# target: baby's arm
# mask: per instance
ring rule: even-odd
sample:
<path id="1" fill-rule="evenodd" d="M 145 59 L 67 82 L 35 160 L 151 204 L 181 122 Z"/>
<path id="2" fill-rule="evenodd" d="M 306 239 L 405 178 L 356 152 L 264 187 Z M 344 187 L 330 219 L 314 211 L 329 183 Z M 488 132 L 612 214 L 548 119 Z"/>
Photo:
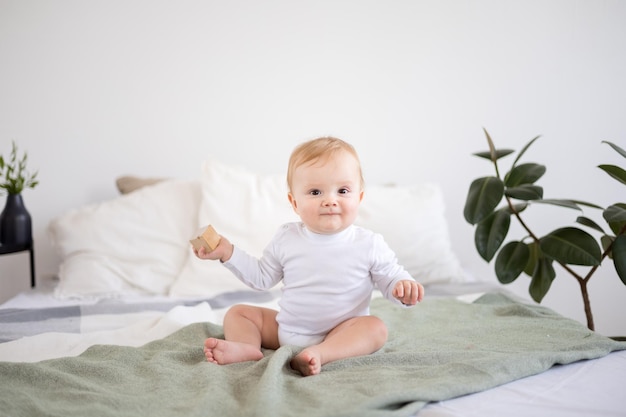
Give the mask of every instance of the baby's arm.
<path id="1" fill-rule="evenodd" d="M 203 243 L 199 245 L 192 239 L 191 243 L 193 247 L 193 251 L 196 257 L 207 260 L 220 260 L 226 268 L 230 270 L 235 276 L 245 284 L 255 289 L 264 290 L 269 289 L 282 279 L 282 268 L 276 259 L 268 251 L 264 251 L 264 256 L 260 259 L 250 255 L 240 249 L 235 250 L 234 245 L 225 237 L 217 234 L 212 228 L 208 228 L 199 238 L 205 238 L 208 230 L 213 235 Z M 209 244 L 210 241 L 216 242 L 213 244 Z"/>
<path id="2" fill-rule="evenodd" d="M 403 304 L 406 305 L 411 306 L 416 304 L 422 300 L 424 295 L 424 290 L 423 286 L 419 283 L 415 281 L 411 280 L 402 280 L 397 282 L 393 290 L 392 295 Z"/>

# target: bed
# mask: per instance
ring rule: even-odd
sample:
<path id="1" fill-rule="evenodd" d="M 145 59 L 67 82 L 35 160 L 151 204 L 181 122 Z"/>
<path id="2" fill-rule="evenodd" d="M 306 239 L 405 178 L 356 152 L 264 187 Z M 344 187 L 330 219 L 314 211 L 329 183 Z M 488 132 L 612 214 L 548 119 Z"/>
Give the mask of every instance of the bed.
<path id="1" fill-rule="evenodd" d="M 205 162 L 200 178 L 191 180 L 121 177 L 117 183 L 122 195 L 111 200 L 71 210 L 50 222 L 49 237 L 62 259 L 57 279 L 18 295 L 0 306 L 0 415 L 17 416 L 51 415 L 130 416 L 409 416 L 429 417 L 478 416 L 625 416 L 626 343 L 606 338 L 548 309 L 517 298 L 490 282 L 473 279 L 464 272 L 450 246 L 441 191 L 436 184 L 368 186 L 357 223 L 383 234 L 406 268 L 426 286 L 426 299 L 413 309 L 402 309 L 373 294 L 372 312 L 385 320 L 389 328 L 389 340 L 380 352 L 327 364 L 320 375 L 303 378 L 287 365 L 299 348 L 292 345 L 265 351 L 263 360 L 222 366 L 205 362 L 201 344 L 207 336 L 223 337 L 221 322 L 228 307 L 239 302 L 276 307 L 281 288 L 259 293 L 244 286 L 217 262 L 200 261 L 192 255 L 188 242 L 200 226 L 209 224 L 245 250 L 258 256 L 278 225 L 296 219 L 287 201 L 283 175 L 261 175 L 212 159 Z"/>

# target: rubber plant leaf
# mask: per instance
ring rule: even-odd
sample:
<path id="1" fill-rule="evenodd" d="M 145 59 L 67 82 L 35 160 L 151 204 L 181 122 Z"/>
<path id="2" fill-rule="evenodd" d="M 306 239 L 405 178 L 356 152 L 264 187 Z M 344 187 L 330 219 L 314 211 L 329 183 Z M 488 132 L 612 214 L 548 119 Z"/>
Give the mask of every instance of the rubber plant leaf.
<path id="1" fill-rule="evenodd" d="M 543 196 L 543 188 L 540 186 L 528 184 L 523 184 L 518 186 L 510 188 L 505 188 L 505 195 L 512 198 L 525 201 L 534 200 L 540 200 Z"/>
<path id="2" fill-rule="evenodd" d="M 607 222 L 621 222 L 626 221 L 626 204 L 621 203 L 617 203 L 608 207 L 603 213 L 603 216 Z"/>
<path id="3" fill-rule="evenodd" d="M 540 239 L 541 250 L 546 255 L 564 264 L 592 266 L 601 264 L 601 250 L 596 240 L 588 233 L 580 229 L 572 227 L 564 227 L 556 230 L 552 232 Z"/>
<path id="4" fill-rule="evenodd" d="M 531 279 L 531 283 L 529 287 L 529 292 L 534 301 L 541 304 L 541 302 L 549 290 L 552 283 L 556 275 L 554 268 L 552 264 L 553 260 L 543 257 L 539 259 L 537 263 Z"/>
<path id="5" fill-rule="evenodd" d="M 510 215 L 507 210 L 503 209 L 496 211 L 478 223 L 475 232 L 475 245 L 478 252 L 485 261 L 490 262 L 502 244 L 508 232 L 510 224 Z"/>
<path id="6" fill-rule="evenodd" d="M 518 154 L 513 164 L 513 167 L 515 167 L 520 158 L 521 158 L 528 149 L 536 140 L 540 138 L 540 134 L 529 141 L 530 142 L 526 144 Z"/>
<path id="7" fill-rule="evenodd" d="M 615 179 L 623 184 L 626 184 L 626 170 L 623 169 L 614 165 L 610 165 L 604 164 L 603 165 L 599 165 L 598 168 L 602 169 L 604 171 L 609 175 Z"/>
<path id="8" fill-rule="evenodd" d="M 577 210 L 582 211 L 582 210 L 577 203 L 576 204 L 573 200 L 561 199 L 543 199 L 534 201 L 532 202 L 536 203 L 545 204 L 559 206 L 573 209 Z"/>
<path id="9" fill-rule="evenodd" d="M 491 140 L 491 137 L 485 128 L 483 126 L 483 132 L 485 132 L 485 137 L 487 140 L 487 145 L 489 145 L 489 158 L 496 168 L 496 172 L 498 172 L 497 160 L 513 152 L 513 151 L 509 149 L 505 149 L 504 151 L 498 151 L 493 143 L 493 140 Z"/>
<path id="10" fill-rule="evenodd" d="M 496 159 L 499 159 L 510 154 L 514 152 L 514 150 L 508 149 L 498 149 L 496 150 L 495 151 L 495 155 Z M 482 152 L 478 152 L 472 154 L 476 156 L 490 160 L 492 159 L 490 151 L 484 151 Z"/>
<path id="11" fill-rule="evenodd" d="M 504 186 L 501 180 L 496 177 L 491 176 L 475 179 L 470 186 L 467 197 L 464 209 L 464 216 L 467 222 L 474 225 L 491 214 L 502 199 L 504 192 Z"/>
<path id="12" fill-rule="evenodd" d="M 616 237 L 604 234 L 600 239 L 603 251 L 607 251 L 610 247 L 612 249 L 612 245 Z M 613 259 L 612 252 L 612 250 L 608 250 L 610 251 L 606 255 L 611 259 Z"/>
<path id="13" fill-rule="evenodd" d="M 532 277 L 535 269 L 537 265 L 538 261 L 543 255 L 539 244 L 533 241 L 527 245 L 529 250 L 529 256 L 528 261 L 524 269 L 524 273 L 530 277 Z"/>
<path id="14" fill-rule="evenodd" d="M 603 207 L 589 202 L 578 200 L 569 200 L 572 202 L 577 205 L 580 205 L 589 207 L 597 209 L 604 210 L 604 208 Z"/>
<path id="15" fill-rule="evenodd" d="M 613 255 L 613 260 L 616 271 L 622 282 L 626 285 L 626 235 L 618 235 L 613 243 L 612 251 Z"/>
<path id="16" fill-rule="evenodd" d="M 605 143 L 609 145 L 622 156 L 625 158 L 626 158 L 626 150 L 623 149 L 617 145 L 611 142 L 607 141 L 602 141 L 602 143 Z"/>
<path id="17" fill-rule="evenodd" d="M 580 224 L 591 228 L 599 232 L 604 234 L 605 233 L 601 226 L 600 226 L 595 222 L 591 219 L 584 216 L 581 216 L 577 217 L 576 222 Z"/>
<path id="18" fill-rule="evenodd" d="M 613 232 L 618 235 L 626 225 L 626 204 L 622 203 L 617 203 L 610 206 L 603 212 L 603 216 Z"/>
<path id="19" fill-rule="evenodd" d="M 528 247 L 525 243 L 518 241 L 513 241 L 506 244 L 498 254 L 495 264 L 495 270 L 498 280 L 503 284 L 511 283 L 516 280 L 519 275 L 523 272 L 530 258 L 530 251 Z"/>
<path id="20" fill-rule="evenodd" d="M 534 163 L 526 163 L 514 167 L 505 175 L 505 186 L 510 187 L 514 187 L 523 184 L 533 184 L 544 175 L 546 171 L 546 166 Z"/>
<path id="21" fill-rule="evenodd" d="M 513 205 L 513 210 L 509 207 L 506 208 L 507 212 L 510 214 L 520 213 L 524 211 L 528 206 L 529 204 L 525 202 L 520 203 L 514 204 Z"/>

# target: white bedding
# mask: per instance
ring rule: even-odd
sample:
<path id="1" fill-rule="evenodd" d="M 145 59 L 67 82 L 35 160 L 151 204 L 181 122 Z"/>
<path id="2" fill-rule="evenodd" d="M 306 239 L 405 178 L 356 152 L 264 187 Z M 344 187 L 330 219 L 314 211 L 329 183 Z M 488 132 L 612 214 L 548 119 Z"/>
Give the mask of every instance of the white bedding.
<path id="1" fill-rule="evenodd" d="M 585 417 L 600 416 L 626 416 L 626 409 L 623 395 L 626 378 L 626 350 L 609 354 L 603 358 L 554 367 L 547 372 L 512 382 L 493 389 L 443 402 L 429 404 L 417 414 L 418 417 L 505 416 Z M 221 324 L 226 308 L 212 309 L 207 302 L 203 301 L 186 306 L 180 305 L 166 311 L 146 311 L 134 313 L 103 315 L 92 315 L 82 318 L 80 333 L 45 333 L 0 344 L 0 361 L 31 362 L 61 357 L 78 355 L 90 346 L 96 344 L 108 344 L 130 346 L 140 346 L 150 341 L 165 337 L 191 323 L 209 321 Z M 22 293 L 0 306 L 0 312 L 4 309 L 53 307 L 72 304 L 52 296 L 52 291 L 39 289 Z M 436 297 L 450 296 L 470 303 L 490 285 L 477 283 L 466 285 L 440 285 L 432 288 L 431 296 Z M 133 297 L 126 300 L 117 300 L 118 304 L 134 304 L 149 301 L 166 301 L 163 297 Z M 276 308 L 276 298 L 271 301 L 257 304 Z"/>
<path id="2" fill-rule="evenodd" d="M 418 417 L 504 417 L 615 417 L 626 416 L 626 351 L 618 351 L 599 359 L 583 361 L 563 366 L 555 366 L 546 372 L 519 380 L 485 391 L 447 401 L 429 404 L 419 412 Z"/>

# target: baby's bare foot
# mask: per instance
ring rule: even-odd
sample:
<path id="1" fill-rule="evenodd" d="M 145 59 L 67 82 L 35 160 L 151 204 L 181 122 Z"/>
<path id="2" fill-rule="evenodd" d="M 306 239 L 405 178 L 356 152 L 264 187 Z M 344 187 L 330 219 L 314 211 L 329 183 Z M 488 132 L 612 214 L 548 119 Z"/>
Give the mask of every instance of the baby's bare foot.
<path id="1" fill-rule="evenodd" d="M 207 361 L 218 364 L 227 364 L 246 361 L 256 361 L 263 358 L 263 354 L 261 350 L 252 345 L 213 338 L 209 338 L 205 340 L 204 347 L 204 351 Z"/>
<path id="2" fill-rule="evenodd" d="M 292 368 L 300 372 L 303 376 L 307 376 L 316 375 L 320 373 L 321 369 L 321 359 L 320 354 L 313 350 L 306 349 L 302 351 L 291 360 L 290 364 Z"/>

